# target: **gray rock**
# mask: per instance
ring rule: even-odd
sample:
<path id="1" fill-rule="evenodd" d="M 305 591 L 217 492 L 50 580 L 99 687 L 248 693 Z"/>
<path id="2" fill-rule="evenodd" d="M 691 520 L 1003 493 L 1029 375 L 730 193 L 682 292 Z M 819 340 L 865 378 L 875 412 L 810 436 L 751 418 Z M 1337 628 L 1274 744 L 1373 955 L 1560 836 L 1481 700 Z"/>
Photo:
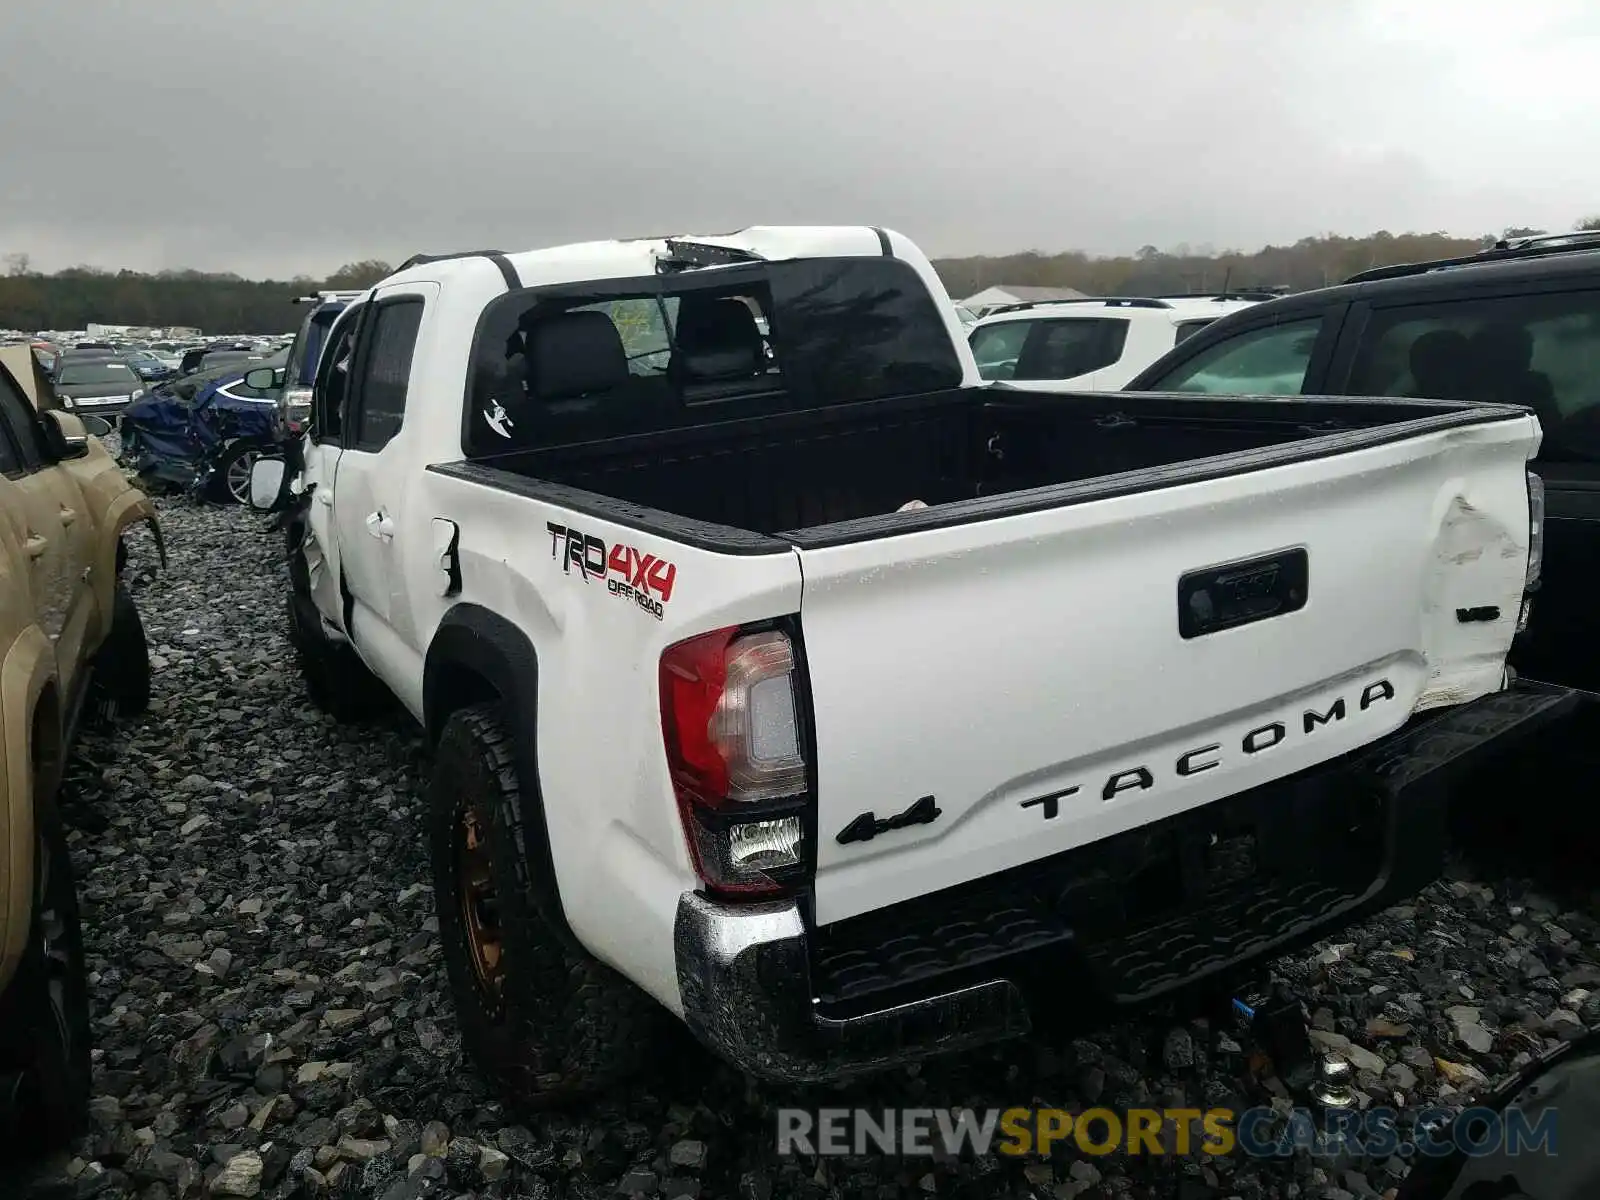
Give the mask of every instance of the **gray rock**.
<path id="1" fill-rule="evenodd" d="M 510 1158 L 500 1150 L 490 1146 L 482 1146 L 479 1151 L 478 1169 L 485 1180 L 492 1183 L 503 1177 L 509 1168 Z"/>
<path id="2" fill-rule="evenodd" d="M 252 1198 L 260 1194 L 262 1182 L 263 1164 L 260 1155 L 252 1151 L 246 1151 L 233 1156 L 211 1182 L 210 1189 L 212 1196 L 223 1197 Z"/>
<path id="3" fill-rule="evenodd" d="M 704 1142 L 696 1140 L 683 1140 L 673 1144 L 670 1151 L 669 1160 L 673 1166 L 697 1171 L 704 1166 L 707 1155 L 707 1148 Z"/>
<path id="4" fill-rule="evenodd" d="M 438 1121 L 429 1121 L 420 1131 L 420 1153 L 430 1157 L 442 1157 L 446 1154 L 450 1139 L 449 1127 Z"/>
<path id="5" fill-rule="evenodd" d="M 1187 1028 L 1175 1027 L 1167 1032 L 1163 1046 L 1163 1059 L 1169 1070 L 1185 1070 L 1193 1067 L 1195 1062 L 1195 1049 L 1192 1036 Z"/>

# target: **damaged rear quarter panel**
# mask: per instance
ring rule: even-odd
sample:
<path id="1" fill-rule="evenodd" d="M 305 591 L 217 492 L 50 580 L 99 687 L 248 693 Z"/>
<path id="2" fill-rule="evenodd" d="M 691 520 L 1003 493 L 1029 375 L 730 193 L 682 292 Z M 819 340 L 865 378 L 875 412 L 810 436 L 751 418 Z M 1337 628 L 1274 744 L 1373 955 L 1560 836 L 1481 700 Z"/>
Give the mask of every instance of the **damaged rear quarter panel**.
<path id="1" fill-rule="evenodd" d="M 1492 470 L 1491 463 L 1503 460 L 1503 444 L 1512 429 L 1525 439 L 1530 456 L 1537 447 L 1537 431 L 1531 418 L 1524 424 L 1470 427 L 1451 434 L 1463 470 L 1441 482 L 1432 511 L 1431 549 L 1425 560 L 1422 620 L 1430 676 L 1416 705 L 1418 711 L 1466 702 L 1499 688 L 1524 594 L 1529 542 L 1529 512 L 1525 478 L 1512 478 L 1503 470 Z M 1498 615 L 1484 620 L 1489 610 L 1498 610 Z"/>

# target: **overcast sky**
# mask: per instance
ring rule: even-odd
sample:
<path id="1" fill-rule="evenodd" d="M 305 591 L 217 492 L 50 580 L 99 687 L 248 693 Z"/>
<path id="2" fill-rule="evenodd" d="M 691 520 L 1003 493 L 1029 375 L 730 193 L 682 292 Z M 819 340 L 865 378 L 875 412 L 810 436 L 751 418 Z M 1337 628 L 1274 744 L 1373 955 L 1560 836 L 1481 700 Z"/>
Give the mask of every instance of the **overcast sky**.
<path id="1" fill-rule="evenodd" d="M 934 255 L 1081 248 L 1108 254 L 1182 243 L 1251 249 L 1321 231 L 1443 229 L 1470 235 L 1516 223 L 1561 229 L 1600 206 L 1600 4 L 1538 0 L 1504 4 L 1315 0 L 229 0 L 62 0 L 8 6 L 0 38 L 0 253 L 27 252 L 42 270 L 80 263 L 141 269 L 190 266 L 257 276 L 324 275 L 348 260 L 467 248 L 519 249 L 596 237 L 726 230 L 753 223 L 871 223 L 901 229 Z"/>

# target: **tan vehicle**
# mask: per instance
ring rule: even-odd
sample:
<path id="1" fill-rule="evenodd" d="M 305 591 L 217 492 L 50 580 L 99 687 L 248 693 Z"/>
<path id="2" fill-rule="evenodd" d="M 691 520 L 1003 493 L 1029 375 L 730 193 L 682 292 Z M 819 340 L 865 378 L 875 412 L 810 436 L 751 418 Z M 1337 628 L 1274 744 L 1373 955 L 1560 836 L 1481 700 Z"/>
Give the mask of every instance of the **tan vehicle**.
<path id="1" fill-rule="evenodd" d="M 153 504 L 126 477 L 80 419 L 66 411 L 37 412 L 8 370 L 0 368 L 0 1122 L 0 1134 L 37 1148 L 58 1142 L 78 1128 L 89 1090 L 89 1019 L 83 946 L 67 845 L 56 802 L 64 764 L 81 717 L 140 712 L 149 701 L 149 667 L 144 632 L 136 607 L 120 577 L 126 554 L 121 534 L 133 522 L 155 522 Z M 110 427 L 91 417 L 99 432 Z"/>

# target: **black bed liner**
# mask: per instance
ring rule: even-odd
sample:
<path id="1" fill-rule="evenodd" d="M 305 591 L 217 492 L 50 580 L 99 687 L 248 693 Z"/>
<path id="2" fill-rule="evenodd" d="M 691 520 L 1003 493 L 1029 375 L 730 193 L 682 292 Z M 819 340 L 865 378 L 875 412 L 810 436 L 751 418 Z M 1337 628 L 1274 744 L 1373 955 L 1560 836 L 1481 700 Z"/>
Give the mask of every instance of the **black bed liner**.
<path id="1" fill-rule="evenodd" d="M 710 551 L 747 556 L 813 549 L 1003 517 L 1206 480 L 1371 448 L 1439 431 L 1527 415 L 1516 406 L 1394 398 L 1228 397 L 1158 394 L 1060 394 L 969 388 L 684 428 L 429 466 L 432 472 L 525 496 Z M 901 502 L 922 498 L 930 507 L 899 513 Z"/>

